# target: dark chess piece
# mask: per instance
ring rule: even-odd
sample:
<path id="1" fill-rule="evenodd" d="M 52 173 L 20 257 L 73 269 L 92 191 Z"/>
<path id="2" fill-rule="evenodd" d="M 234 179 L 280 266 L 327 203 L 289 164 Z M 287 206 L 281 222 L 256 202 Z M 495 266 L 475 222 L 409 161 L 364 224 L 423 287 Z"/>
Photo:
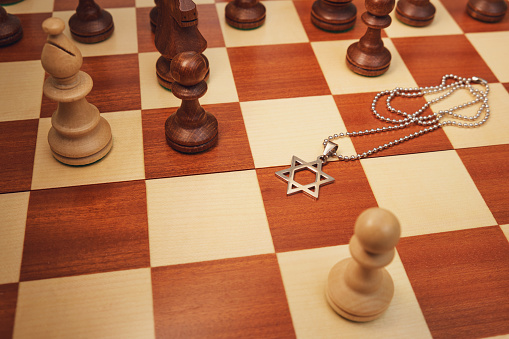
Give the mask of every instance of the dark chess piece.
<path id="1" fill-rule="evenodd" d="M 109 12 L 99 7 L 94 0 L 80 0 L 75 14 L 69 19 L 69 26 L 72 37 L 77 41 L 83 43 L 95 43 L 103 41 L 109 38 L 113 34 L 114 28 L 113 18 Z"/>
<path id="2" fill-rule="evenodd" d="M 466 9 L 468 14 L 473 18 L 483 22 L 494 23 L 502 20 L 506 14 L 508 6 L 505 0 L 469 0 Z"/>
<path id="3" fill-rule="evenodd" d="M 218 123 L 215 117 L 211 114 L 205 111 L 201 106 L 198 99 L 202 97 L 207 91 L 207 85 L 204 79 L 208 69 L 207 63 L 200 54 L 192 51 L 180 53 L 174 57 L 171 64 L 170 71 L 174 79 L 172 86 L 172 91 L 175 96 L 183 101 L 180 108 L 166 120 L 165 127 L 165 131 L 167 143 L 173 148 L 178 151 L 186 153 L 195 153 L 204 151 L 212 147 L 216 144 L 218 137 Z"/>
<path id="4" fill-rule="evenodd" d="M 354 234 L 350 241 L 349 246 L 352 257 L 343 260 L 334 265 L 328 276 L 326 291 L 326 296 L 330 306 L 339 314 L 345 318 L 353 321 L 362 322 L 370 321 L 380 317 L 388 307 L 394 295 L 394 284 L 392 278 L 384 267 L 392 261 L 395 255 L 395 247 L 399 240 L 401 231 L 399 222 L 391 212 L 378 208 L 370 208 L 361 213 L 355 224 Z"/>
<path id="5" fill-rule="evenodd" d="M 243 29 L 253 29 L 262 26 L 265 20 L 266 14 L 266 9 L 264 5 L 257 0 L 234 0 L 229 2 L 225 9 L 225 18 L 227 23 L 234 28 Z"/>
<path id="6" fill-rule="evenodd" d="M 23 1 L 24 0 L 0 0 L 0 5 L 7 5 L 12 4 Z"/>
<path id="7" fill-rule="evenodd" d="M 173 79 L 170 70 L 170 65 L 172 60 L 177 54 L 187 51 L 193 51 L 197 53 L 201 53 L 207 48 L 207 42 L 203 37 L 197 27 L 198 21 L 198 16 L 196 6 L 192 0 L 158 0 L 159 3 L 158 8 L 159 12 L 155 36 L 155 43 L 156 47 L 161 54 L 156 64 L 156 72 L 158 80 L 161 86 L 170 89 Z M 208 70 L 208 59 L 203 54 Z M 208 79 L 209 73 L 207 73 L 204 80 Z"/>
<path id="8" fill-rule="evenodd" d="M 48 34 L 48 40 L 44 46 L 41 56 L 41 62 L 44 69 L 50 76 L 46 79 L 43 89 L 45 95 L 59 104 L 51 119 L 52 127 L 48 134 L 48 141 L 54 157 L 62 163 L 79 166 L 93 163 L 106 156 L 112 147 L 112 135 L 110 125 L 100 114 L 99 110 L 93 105 L 87 102 L 85 96 L 92 90 L 93 82 L 89 75 L 80 70 L 83 60 L 80 50 L 63 33 L 65 25 L 61 19 L 53 17 L 45 20 L 43 24 L 43 31 Z"/>
<path id="9" fill-rule="evenodd" d="M 436 9 L 434 5 L 428 0 L 399 0 L 396 6 L 396 17 L 402 22 L 408 25 L 417 27 L 421 27 L 429 25 L 433 21 Z"/>
<path id="10" fill-rule="evenodd" d="M 157 24 L 158 15 L 159 11 L 159 1 L 161 0 L 155 0 L 155 5 L 151 10 L 149 15 L 151 28 L 152 32 L 156 33 L 155 32 Z"/>
<path id="11" fill-rule="evenodd" d="M 23 31 L 20 19 L 16 16 L 8 13 L 1 5 L 0 8 L 0 47 L 7 46 L 12 44 L 20 40 L 23 35 Z"/>
<path id="12" fill-rule="evenodd" d="M 352 0 L 317 0 L 312 4 L 311 17 L 312 23 L 319 28 L 327 31 L 338 32 L 348 30 L 354 26 L 356 19 L 357 10 L 354 4 L 351 4 Z"/>
<path id="13" fill-rule="evenodd" d="M 346 62 L 349 69 L 356 73 L 366 76 L 377 76 L 386 72 L 390 66 L 391 56 L 390 51 L 385 47 L 381 38 L 381 29 L 387 28 L 391 23 L 391 18 L 389 14 L 395 6 L 395 0 L 366 0 L 365 5 L 367 12 L 363 13 L 362 20 L 367 26 L 367 30 L 363 37 L 357 42 L 349 46 L 346 57 Z"/>

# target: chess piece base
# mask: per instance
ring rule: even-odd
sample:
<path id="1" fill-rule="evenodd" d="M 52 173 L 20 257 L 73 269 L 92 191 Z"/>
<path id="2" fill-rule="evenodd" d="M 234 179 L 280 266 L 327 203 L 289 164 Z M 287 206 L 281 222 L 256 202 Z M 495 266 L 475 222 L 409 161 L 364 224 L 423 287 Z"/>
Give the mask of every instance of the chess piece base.
<path id="1" fill-rule="evenodd" d="M 416 27 L 423 27 L 428 25 L 432 23 L 436 10 L 433 4 L 429 3 L 425 6 L 418 6 L 408 1 L 399 1 L 397 4 L 395 13 L 398 20 L 408 25 Z"/>
<path id="2" fill-rule="evenodd" d="M 391 54 L 387 48 L 383 47 L 383 52 L 376 55 L 371 55 L 363 52 L 358 46 L 360 42 L 356 42 L 347 48 L 346 61 L 347 67 L 354 72 L 361 75 L 372 77 L 381 75 L 385 73 L 388 69 L 390 65 L 391 58 Z"/>
<path id="3" fill-rule="evenodd" d="M 73 166 L 83 166 L 97 162 L 108 154 L 112 147 L 113 142 L 111 134 L 111 128 L 105 119 L 101 116 L 99 123 L 96 127 L 94 133 L 89 134 L 85 137 L 81 138 L 67 138 L 57 133 L 55 129 L 52 127 L 48 135 L 48 140 L 53 156 L 59 161 L 65 164 Z M 105 139 L 106 141 L 106 145 L 101 141 Z M 102 137 L 97 138 L 97 135 L 102 135 Z"/>
<path id="4" fill-rule="evenodd" d="M 235 2 L 231 1 L 225 8 L 225 19 L 228 24 L 233 27 L 239 29 L 254 29 L 262 26 L 265 21 L 266 13 L 266 9 L 264 5 L 259 2 L 253 7 L 244 8 L 236 6 Z"/>
<path id="5" fill-rule="evenodd" d="M 0 0 L 0 4 L 3 5 L 8 5 L 16 3 L 23 1 L 24 0 Z"/>
<path id="6" fill-rule="evenodd" d="M 159 84 L 166 89 L 171 90 L 171 86 L 174 81 L 173 77 L 171 76 L 170 69 L 171 60 L 167 60 L 162 56 L 157 59 L 156 65 L 156 73 Z M 205 55 L 201 54 L 206 63 L 208 71 L 207 72 L 204 80 L 207 81 L 209 77 L 210 73 L 209 62 Z"/>
<path id="7" fill-rule="evenodd" d="M 111 14 L 105 10 L 101 10 L 100 14 L 97 19 L 90 21 L 81 21 L 75 13 L 69 20 L 69 26 L 72 37 L 77 41 L 83 43 L 95 43 L 103 41 L 109 38 L 113 34 L 114 28 L 113 20 Z"/>
<path id="8" fill-rule="evenodd" d="M 353 27 L 356 21 L 357 10 L 354 4 L 350 3 L 342 7 L 332 4 L 325 0 L 318 0 L 313 3 L 311 13 L 311 20 L 314 25 L 319 28 L 326 31 L 337 32 L 345 31 Z"/>
<path id="9" fill-rule="evenodd" d="M 23 30 L 19 18 L 14 15 L 7 14 L 7 19 L 0 24 L 0 46 L 7 46 L 13 44 L 18 41 L 23 37 Z"/>
<path id="10" fill-rule="evenodd" d="M 480 21 L 489 23 L 493 23 L 501 21 L 504 17 L 507 11 L 508 7 L 506 1 L 494 2 L 490 2 L 475 0 L 469 0 L 467 4 L 466 10 L 469 15 L 473 18 Z"/>
<path id="11" fill-rule="evenodd" d="M 330 271 L 326 288 L 326 296 L 329 304 L 334 311 L 343 317 L 350 320 L 358 322 L 366 322 L 374 320 L 380 317 L 390 305 L 394 292 L 394 287 L 392 279 L 385 269 L 381 270 L 382 276 L 381 287 L 370 293 L 360 293 L 350 288 L 347 284 L 344 278 L 345 270 L 352 259 L 348 258 L 337 263 Z"/>
<path id="12" fill-rule="evenodd" d="M 165 128 L 166 139 L 169 146 L 178 151 L 184 153 L 196 153 L 204 151 L 211 148 L 217 143 L 218 137 L 218 124 L 216 118 L 211 114 L 206 112 L 205 123 L 197 129 L 187 129 L 179 127 L 179 125 L 176 113 L 171 115 L 166 121 Z M 193 140 L 192 144 L 188 140 Z"/>

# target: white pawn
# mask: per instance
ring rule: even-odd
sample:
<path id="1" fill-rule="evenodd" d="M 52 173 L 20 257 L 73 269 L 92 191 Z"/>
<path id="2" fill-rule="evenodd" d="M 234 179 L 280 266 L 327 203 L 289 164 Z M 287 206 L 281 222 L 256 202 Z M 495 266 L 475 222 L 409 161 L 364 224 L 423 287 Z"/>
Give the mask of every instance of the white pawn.
<path id="1" fill-rule="evenodd" d="M 352 257 L 339 262 L 330 270 L 326 290 L 327 299 L 330 305 L 338 314 L 350 320 L 361 322 L 371 321 L 381 316 L 388 307 L 394 294 L 394 285 L 391 277 L 384 267 L 393 260 L 395 253 L 395 247 L 399 240 L 401 231 L 399 222 L 391 212 L 378 208 L 370 208 L 361 213 L 355 224 L 354 234 L 351 239 L 349 246 Z"/>
<path id="2" fill-rule="evenodd" d="M 49 35 L 41 56 L 42 67 L 51 75 L 45 82 L 43 87 L 44 93 L 48 98 L 58 102 L 57 108 L 52 117 L 52 126 L 48 135 L 48 141 L 52 152 L 55 158 L 63 163 L 71 165 L 84 165 L 92 163 L 104 157 L 110 150 L 112 146 L 112 138 L 110 126 L 106 120 L 100 116 L 98 109 L 84 98 L 92 90 L 93 82 L 90 76 L 80 70 L 83 60 L 80 50 L 63 34 L 65 23 L 59 18 L 50 18 L 43 21 L 43 31 Z"/>

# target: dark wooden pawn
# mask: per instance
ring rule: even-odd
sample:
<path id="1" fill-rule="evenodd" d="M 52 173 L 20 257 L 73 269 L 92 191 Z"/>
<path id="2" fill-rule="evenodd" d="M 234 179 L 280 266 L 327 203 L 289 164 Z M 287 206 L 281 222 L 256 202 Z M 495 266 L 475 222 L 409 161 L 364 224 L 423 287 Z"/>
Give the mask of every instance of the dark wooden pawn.
<path id="1" fill-rule="evenodd" d="M 356 20 L 357 10 L 354 4 L 352 4 L 352 0 L 317 0 L 312 4 L 311 16 L 311 20 L 314 25 L 323 30 L 336 32 L 348 30 L 354 26 Z"/>
<path id="2" fill-rule="evenodd" d="M 12 44 L 20 40 L 23 35 L 23 31 L 20 19 L 16 16 L 8 13 L 1 5 L 0 8 L 0 46 L 7 46 Z"/>
<path id="3" fill-rule="evenodd" d="M 377 76 L 386 72 L 390 66 L 391 56 L 390 52 L 384 45 L 381 36 L 381 30 L 388 27 L 391 23 L 391 18 L 389 14 L 393 9 L 395 4 L 395 0 L 366 0 L 365 5 L 367 12 L 363 13 L 362 20 L 367 26 L 366 32 L 360 40 L 349 46 L 346 56 L 346 60 L 347 66 L 354 72 L 366 76 Z"/>
<path id="4" fill-rule="evenodd" d="M 170 65 L 172 60 L 177 54 L 187 51 L 193 51 L 197 53 L 201 53 L 207 48 L 207 42 L 203 37 L 198 29 L 198 15 L 195 3 L 191 0 L 158 0 L 158 13 L 157 25 L 155 35 L 155 43 L 156 47 L 161 54 L 156 64 L 156 72 L 159 84 L 170 90 L 173 79 L 170 70 Z M 202 56 L 205 60 L 208 70 L 208 60 L 203 54 Z M 208 72 L 205 79 L 206 81 L 209 75 Z"/>
<path id="5" fill-rule="evenodd" d="M 473 18 L 483 22 L 494 23 L 502 20 L 506 14 L 508 6 L 505 0 L 469 0 L 466 9 L 468 14 Z"/>
<path id="6" fill-rule="evenodd" d="M 433 21 L 436 9 L 434 5 L 428 0 L 399 0 L 396 6 L 396 17 L 403 23 L 408 25 L 417 27 L 421 27 L 429 25 Z"/>
<path id="7" fill-rule="evenodd" d="M 231 26 L 238 29 L 253 29 L 262 26 L 265 20 L 266 14 L 266 9 L 264 5 L 257 0 L 234 0 L 229 2 L 225 9 L 225 18 L 227 23 Z"/>
<path id="8" fill-rule="evenodd" d="M 192 51 L 188 51 L 176 55 L 171 62 L 170 71 L 174 79 L 172 86 L 172 91 L 175 96 L 183 101 L 180 108 L 166 120 L 165 127 L 165 131 L 167 143 L 175 150 L 185 153 L 195 153 L 204 151 L 212 147 L 216 144 L 218 137 L 218 123 L 215 117 L 210 113 L 205 111 L 200 104 L 198 99 L 202 97 L 207 91 L 207 85 L 204 79 L 208 70 L 207 64 L 200 54 Z"/>
<path id="9" fill-rule="evenodd" d="M 83 43 L 95 43 L 103 41 L 109 38 L 113 34 L 114 28 L 113 18 L 109 12 L 99 7 L 94 0 L 79 0 L 79 3 L 77 7 L 76 12 L 69 20 L 69 26 L 72 37 L 77 41 Z"/>
<path id="10" fill-rule="evenodd" d="M 155 4 L 155 5 L 151 10 L 149 14 L 151 28 L 152 32 L 156 33 L 155 32 L 157 24 L 158 15 L 159 11 L 159 1 L 161 0 L 154 0 Z"/>

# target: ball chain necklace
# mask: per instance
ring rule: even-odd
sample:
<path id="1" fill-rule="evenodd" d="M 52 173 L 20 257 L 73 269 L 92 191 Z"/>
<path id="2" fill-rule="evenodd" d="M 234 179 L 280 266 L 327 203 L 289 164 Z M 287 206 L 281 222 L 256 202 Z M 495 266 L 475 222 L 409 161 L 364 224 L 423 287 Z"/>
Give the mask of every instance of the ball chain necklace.
<path id="1" fill-rule="evenodd" d="M 377 119 L 390 124 L 381 128 L 371 129 L 362 131 L 338 133 L 330 136 L 323 141 L 324 151 L 315 161 L 307 162 L 295 156 L 292 157 L 291 166 L 275 173 L 277 177 L 287 182 L 287 195 L 302 192 L 317 200 L 320 186 L 333 183 L 335 179 L 322 171 L 322 166 L 327 164 L 329 159 L 335 157 L 343 161 L 350 161 L 359 160 L 386 149 L 440 128 L 444 126 L 452 126 L 464 128 L 473 128 L 482 126 L 489 119 L 490 112 L 488 101 L 489 86 L 487 81 L 478 77 L 465 78 L 449 74 L 443 76 L 440 85 L 428 87 L 404 88 L 397 87 L 392 90 L 382 91 L 375 95 L 371 108 L 372 113 Z M 413 125 L 425 126 L 423 129 L 369 150 L 363 153 L 349 156 L 336 153 L 339 146 L 331 140 L 347 137 L 355 137 L 403 129 Z M 432 105 L 443 100 L 459 89 L 468 89 L 473 99 L 465 103 L 451 108 L 427 115 L 422 115 L 424 111 Z M 404 112 L 393 107 L 390 102 L 397 96 L 409 98 L 421 97 L 427 94 L 432 94 L 445 92 L 445 93 L 426 102 L 423 106 L 413 113 Z M 315 179 L 313 183 L 303 185 L 295 181 L 295 173 L 302 170 L 309 170 L 315 174 Z M 376 109 L 377 102 L 386 95 L 386 105 L 387 111 L 402 116 L 398 119 L 391 119 L 380 114 Z M 480 107 L 474 116 L 465 116 L 456 112 L 480 102 Z M 441 121 L 443 117 L 450 115 L 454 120 Z M 484 86 L 484 91 L 476 88 L 472 84 Z M 453 80 L 448 85 L 448 80 Z M 455 120 L 466 121 L 459 122 Z"/>

